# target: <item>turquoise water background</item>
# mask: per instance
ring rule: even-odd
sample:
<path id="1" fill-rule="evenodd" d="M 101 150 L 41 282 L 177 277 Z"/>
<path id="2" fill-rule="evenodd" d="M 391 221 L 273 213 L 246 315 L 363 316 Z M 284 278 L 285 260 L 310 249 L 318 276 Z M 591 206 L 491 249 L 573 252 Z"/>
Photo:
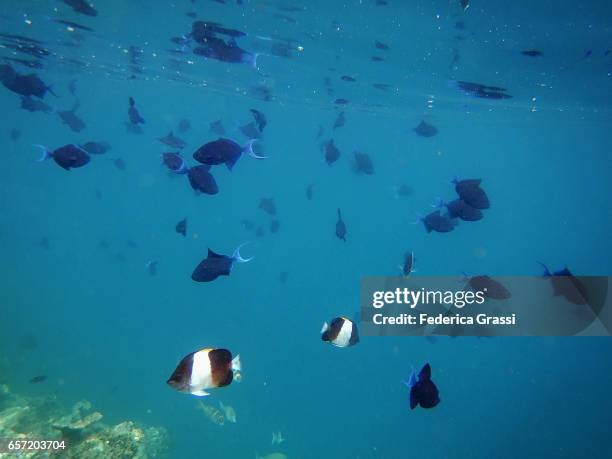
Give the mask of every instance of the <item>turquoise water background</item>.
<path id="1" fill-rule="evenodd" d="M 452 1 L 326 2 L 307 2 L 305 11 L 283 12 L 276 8 L 299 3 L 183 1 L 100 1 L 96 19 L 76 14 L 60 1 L 0 2 L 2 32 L 40 38 L 52 52 L 39 73 L 60 97 L 46 96 L 44 101 L 63 111 L 74 104 L 67 83 L 75 78 L 85 130 L 74 134 L 54 115 L 19 110 L 19 97 L 0 86 L 2 165 L 0 169 L 0 353 L 11 361 L 11 373 L 0 375 L 15 391 L 36 395 L 54 394 L 67 403 L 88 398 L 110 423 L 128 419 L 168 428 L 173 440 L 172 458 L 244 458 L 279 450 L 291 458 L 373 458 L 610 457 L 612 342 L 607 338 L 442 338 L 433 343 L 417 338 L 363 338 L 357 347 L 341 350 L 321 343 L 319 331 L 324 320 L 357 312 L 361 277 L 395 274 L 406 250 L 414 250 L 419 275 L 489 274 L 539 275 L 539 259 L 557 270 L 566 265 L 577 275 L 612 273 L 611 113 L 612 73 L 612 5 L 604 0 L 578 2 L 475 0 L 465 13 Z M 160 166 L 160 153 L 170 150 L 156 140 L 188 118 L 186 157 L 214 136 L 208 124 L 222 118 L 231 138 L 247 141 L 235 127 L 250 121 L 249 108 L 261 110 L 269 120 L 259 146 L 269 159 L 242 158 L 231 173 L 221 166 L 213 169 L 220 191 L 216 196 L 195 196 L 184 177 L 172 177 Z M 244 381 L 216 391 L 206 401 L 235 407 L 239 422 L 218 427 L 196 409 L 196 398 L 172 391 L 165 382 L 183 355 L 206 346 L 225 347 L 242 356 Z M 247 32 L 240 45 L 261 53 L 258 68 L 203 60 L 197 56 L 168 54 L 169 38 L 190 31 L 192 9 L 199 17 Z M 450 234 L 429 234 L 413 221 L 438 197 L 453 198 L 452 177 L 481 178 L 492 204 L 481 222 L 461 224 Z M 36 163 L 38 143 L 52 148 L 92 140 L 108 140 L 113 150 L 68 173 L 52 162 Z M 242 254 L 256 259 L 236 266 L 230 276 L 205 285 L 191 281 L 191 272 L 210 248 L 225 255 L 247 240 Z M 427 361 L 431 364 L 442 402 L 432 410 L 410 410 L 404 378 Z M 452 87 L 454 78 L 505 87 L 514 98 L 500 101 L 471 98 Z M 142 136 L 126 133 L 127 97 L 132 96 L 146 122 Z M 354 175 L 350 164 L 355 149 L 370 154 L 375 166 L 374 176 Z M 89 25 L 95 32 L 75 32 L 84 39 L 77 48 L 61 45 L 76 35 L 50 19 L 61 18 Z M 257 207 L 264 196 L 276 199 L 280 232 L 269 233 L 270 218 Z M 332 136 L 343 156 L 331 167 L 326 164 L 319 144 Z M 133 78 L 125 47 L 142 47 L 142 72 Z M 269 56 L 270 43 L 291 39 L 291 58 Z M 436 137 L 420 138 L 412 130 L 423 118 L 440 129 Z M 336 209 L 341 208 L 348 231 L 346 244 L 335 237 Z M 253 85 L 269 87 L 274 99 L 266 102 L 252 96 Z M 244 218 L 266 229 L 262 238 L 244 228 Z M 173 225 L 188 216 L 188 237 L 176 234 Z M 348 118 L 345 126 L 332 133 L 331 126 L 342 109 Z M 269 445 L 272 431 L 282 431 L 286 443 Z M 40 373 L 49 376 L 45 384 L 31 385 L 27 380 Z M 145 264 L 157 259 L 159 274 L 150 277 Z M 401 183 L 413 187 L 413 196 L 397 196 Z M 542 50 L 540 59 L 522 56 L 524 49 Z M 390 45 L 388 52 L 374 49 L 375 39 Z M 126 161 L 125 172 L 112 165 L 117 157 Z M 337 97 L 351 100 L 345 108 L 333 105 Z M 372 88 L 373 83 L 390 84 L 388 92 Z M 19 344 L 35 336 L 34 350 Z M 279 13 L 295 18 L 296 24 L 273 16 Z M 86 66 L 69 65 L 67 58 L 78 58 Z M 307 185 L 313 184 L 313 200 L 306 200 Z M 10 129 L 22 132 L 16 141 L 10 140 Z M 352 75 L 357 82 L 342 82 L 340 75 Z M 454 50 L 460 54 L 459 63 L 451 64 Z M 48 251 L 39 245 L 41 238 L 48 238 Z"/>

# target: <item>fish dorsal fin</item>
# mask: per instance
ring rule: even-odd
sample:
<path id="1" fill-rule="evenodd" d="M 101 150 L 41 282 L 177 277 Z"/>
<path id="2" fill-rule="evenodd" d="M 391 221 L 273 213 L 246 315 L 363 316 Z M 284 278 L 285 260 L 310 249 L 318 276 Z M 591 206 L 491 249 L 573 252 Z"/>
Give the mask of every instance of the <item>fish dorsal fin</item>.
<path id="1" fill-rule="evenodd" d="M 211 258 L 223 258 L 226 256 L 219 254 L 218 254 L 213 251 L 209 248 L 208 251 L 208 257 Z"/>
<path id="2" fill-rule="evenodd" d="M 431 368 L 429 364 L 427 362 L 421 370 L 418 376 L 419 381 L 430 380 L 431 376 Z"/>
<path id="3" fill-rule="evenodd" d="M 555 273 L 556 276 L 572 276 L 572 274 L 567 267 L 564 267 L 563 269 Z"/>

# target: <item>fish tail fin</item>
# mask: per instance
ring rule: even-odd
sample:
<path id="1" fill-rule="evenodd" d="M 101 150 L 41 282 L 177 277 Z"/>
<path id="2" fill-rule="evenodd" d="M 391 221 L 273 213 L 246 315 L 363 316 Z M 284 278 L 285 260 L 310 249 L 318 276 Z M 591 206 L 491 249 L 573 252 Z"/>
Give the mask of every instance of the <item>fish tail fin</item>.
<path id="1" fill-rule="evenodd" d="M 256 159 L 265 159 L 269 157 L 262 155 L 257 155 L 253 150 L 253 144 L 259 140 L 257 139 L 250 139 L 243 149 L 248 155 Z"/>
<path id="2" fill-rule="evenodd" d="M 543 276 L 546 277 L 550 277 L 551 275 L 551 273 L 548 268 L 545 264 L 539 261 L 537 263 L 541 265 L 543 267 L 544 271 Z"/>
<path id="3" fill-rule="evenodd" d="M 453 179 L 451 179 L 450 183 L 454 185 L 457 185 L 459 181 L 459 180 L 458 176 L 454 176 Z"/>
<path id="4" fill-rule="evenodd" d="M 320 332 L 321 334 L 325 332 L 329 329 L 329 326 L 327 322 L 324 322 L 324 323 L 322 327 Z"/>
<path id="5" fill-rule="evenodd" d="M 232 172 L 233 168 L 237 162 L 241 155 L 236 155 L 235 157 L 229 160 L 225 163 L 228 170 Z"/>
<path id="6" fill-rule="evenodd" d="M 174 173 L 179 175 L 183 175 L 187 173 L 189 169 L 185 161 L 183 159 L 181 165 L 176 171 L 173 171 Z"/>
<path id="7" fill-rule="evenodd" d="M 416 220 L 411 223 L 414 225 L 416 225 L 423 222 L 424 217 L 419 213 L 416 213 Z"/>
<path id="8" fill-rule="evenodd" d="M 39 144 L 34 144 L 31 146 L 41 149 L 42 152 L 41 157 L 36 161 L 41 162 L 42 162 L 52 157 L 52 153 L 44 146 Z"/>
<path id="9" fill-rule="evenodd" d="M 240 355 L 238 354 L 232 359 L 231 363 L 231 367 L 233 371 L 238 372 L 242 371 L 242 368 L 240 359 Z"/>
<path id="10" fill-rule="evenodd" d="M 244 245 L 248 244 L 248 242 L 242 244 L 236 248 L 232 256 L 233 260 L 241 263 L 245 263 L 251 261 L 254 257 L 245 258 L 241 256 L 240 251 L 240 250 Z"/>

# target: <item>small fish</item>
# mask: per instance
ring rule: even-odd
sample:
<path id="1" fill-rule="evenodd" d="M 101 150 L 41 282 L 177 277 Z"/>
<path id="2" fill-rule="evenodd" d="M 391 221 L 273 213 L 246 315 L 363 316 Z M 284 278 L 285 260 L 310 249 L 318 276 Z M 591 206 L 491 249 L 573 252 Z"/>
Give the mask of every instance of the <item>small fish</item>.
<path id="1" fill-rule="evenodd" d="M 122 171 L 126 169 L 126 165 L 125 161 L 121 158 L 117 158 L 113 160 L 113 163 L 117 169 L 122 170 Z"/>
<path id="2" fill-rule="evenodd" d="M 385 91 L 388 91 L 392 86 L 388 84 L 380 83 L 374 83 L 372 86 L 377 89 Z"/>
<path id="3" fill-rule="evenodd" d="M 141 116 L 138 111 L 135 104 L 135 100 L 131 97 L 129 97 L 129 102 L 128 115 L 130 123 L 134 125 L 143 124 L 145 123 L 145 121 Z"/>
<path id="4" fill-rule="evenodd" d="M 178 130 L 180 133 L 184 133 L 190 130 L 191 126 L 189 120 L 185 119 L 181 119 L 178 125 Z"/>
<path id="5" fill-rule="evenodd" d="M 190 394 L 197 396 L 206 396 L 210 394 L 206 390 L 230 385 L 234 379 L 240 380 L 241 363 L 239 355 L 232 357 L 232 353 L 226 349 L 206 348 L 189 354 L 182 359 L 166 383 L 177 391 Z"/>
<path id="6" fill-rule="evenodd" d="M 94 141 L 90 141 L 78 146 L 87 152 L 87 153 L 96 155 L 100 155 L 104 154 L 111 149 L 110 143 L 103 141 L 98 142 Z"/>
<path id="7" fill-rule="evenodd" d="M 470 6 L 470 1 L 472 0 L 459 0 L 459 3 L 463 11 L 466 11 Z"/>
<path id="8" fill-rule="evenodd" d="M 346 242 L 346 234 L 347 232 L 345 223 L 342 218 L 341 211 L 338 207 L 337 212 L 337 214 L 338 220 L 337 220 L 335 233 L 337 237 L 345 242 Z"/>
<path id="9" fill-rule="evenodd" d="M 413 130 L 417 135 L 428 138 L 437 135 L 438 129 L 434 126 L 422 120 Z"/>
<path id="10" fill-rule="evenodd" d="M 235 423 L 237 422 L 237 418 L 235 410 L 233 407 L 224 405 L 221 401 L 219 401 L 219 405 L 226 419 L 231 423 Z"/>
<path id="11" fill-rule="evenodd" d="M 428 234 L 433 231 L 441 233 L 449 232 L 453 230 L 455 226 L 452 220 L 446 215 L 441 215 L 439 209 L 429 214 L 424 217 L 419 217 L 419 219 L 424 225 Z"/>
<path id="12" fill-rule="evenodd" d="M 166 152 L 162 154 L 162 164 L 166 166 L 171 172 L 178 174 L 184 174 L 188 173 L 188 167 L 184 160 L 178 153 L 170 152 Z"/>
<path id="13" fill-rule="evenodd" d="M 402 265 L 401 264 L 400 269 L 403 275 L 407 277 L 408 276 L 414 271 L 414 253 L 411 251 L 406 253 L 404 256 L 404 261 Z"/>
<path id="14" fill-rule="evenodd" d="M 343 75 L 339 78 L 343 81 L 350 82 L 356 82 L 356 80 L 355 78 L 348 75 Z"/>
<path id="15" fill-rule="evenodd" d="M 36 100 L 28 96 L 21 96 L 21 103 L 20 108 L 28 111 L 33 112 L 39 111 L 45 113 L 51 113 L 53 110 L 53 108 L 41 100 Z"/>
<path id="16" fill-rule="evenodd" d="M 0 67 L 0 80 L 6 88 L 22 96 L 34 96 L 43 99 L 48 91 L 55 95 L 50 86 L 45 84 L 35 73 L 24 75 L 17 72 L 9 65 L 3 64 Z"/>
<path id="17" fill-rule="evenodd" d="M 479 98 L 492 99 L 505 99 L 512 98 L 512 96 L 506 93 L 507 89 L 496 86 L 489 86 L 474 82 L 460 81 L 451 81 L 450 83 L 466 94 Z"/>
<path id="18" fill-rule="evenodd" d="M 225 131 L 226 132 L 224 128 L 221 120 L 217 120 L 212 122 L 209 124 L 209 130 L 214 133 L 220 136 L 221 136 L 225 135 Z"/>
<path id="19" fill-rule="evenodd" d="M 76 111 L 79 107 L 78 99 L 72 109 L 64 111 L 57 112 L 58 115 L 64 124 L 65 124 L 74 132 L 79 132 L 86 128 L 86 124 L 81 118 L 76 115 Z"/>
<path id="20" fill-rule="evenodd" d="M 280 223 L 278 220 L 274 219 L 270 221 L 270 233 L 276 233 L 279 231 L 280 227 Z"/>
<path id="21" fill-rule="evenodd" d="M 502 283 L 486 275 L 480 275 L 478 276 L 466 276 L 466 281 L 467 287 L 476 292 L 483 292 L 484 297 L 499 300 L 503 300 L 511 298 L 511 293 Z"/>
<path id="22" fill-rule="evenodd" d="M 65 145 L 55 150 L 51 151 L 44 146 L 36 144 L 32 146 L 42 149 L 42 154 L 38 161 L 41 162 L 51 158 L 61 167 L 66 170 L 82 167 L 89 163 L 90 159 L 89 155 L 84 150 L 73 144 Z"/>
<path id="23" fill-rule="evenodd" d="M 65 4 L 71 7 L 75 12 L 90 16 L 97 16 L 98 12 L 91 4 L 84 0 L 63 0 Z"/>
<path id="24" fill-rule="evenodd" d="M 523 50 L 525 51 L 521 51 L 521 54 L 525 56 L 534 57 L 540 57 L 544 54 L 540 51 L 536 50 Z"/>
<path id="25" fill-rule="evenodd" d="M 91 28 L 71 21 L 59 19 L 55 19 L 55 22 L 58 23 L 65 25 L 69 28 L 81 30 L 86 31 L 95 31 Z"/>
<path id="26" fill-rule="evenodd" d="M 156 276 L 157 274 L 157 268 L 158 262 L 157 260 L 153 260 L 146 263 L 146 267 L 150 276 Z"/>
<path id="27" fill-rule="evenodd" d="M 232 170 L 235 164 L 244 152 L 250 156 L 257 159 L 265 159 L 267 156 L 260 156 L 254 153 L 252 147 L 257 139 L 251 139 L 246 145 L 242 146 L 229 139 L 224 138 L 220 138 L 206 144 L 197 149 L 193 154 L 193 158 L 202 164 L 211 165 L 225 164 L 229 170 Z"/>
<path id="28" fill-rule="evenodd" d="M 204 404 L 199 399 L 198 409 L 202 410 L 208 419 L 214 424 L 220 426 L 224 425 L 226 419 L 222 412 L 217 409 L 213 406 Z"/>
<path id="29" fill-rule="evenodd" d="M 175 231 L 185 237 L 187 232 L 187 218 L 184 218 L 175 225 Z"/>
<path id="30" fill-rule="evenodd" d="M 368 175 L 372 175 L 374 172 L 374 167 L 371 158 L 365 153 L 360 152 L 355 150 L 354 155 L 353 170 L 357 173 Z"/>
<path id="31" fill-rule="evenodd" d="M 330 325 L 326 321 L 323 325 L 321 331 L 321 336 L 322 340 L 331 344 L 337 347 L 341 347 L 342 348 L 352 346 L 359 342 L 359 336 L 357 327 L 355 323 L 345 317 L 338 317 L 331 320 Z"/>
<path id="32" fill-rule="evenodd" d="M 38 246 L 41 248 L 45 250 L 49 250 L 50 246 L 50 245 L 49 241 L 47 237 L 42 237 L 38 243 Z"/>
<path id="33" fill-rule="evenodd" d="M 46 381 L 47 377 L 48 376 L 42 375 L 37 375 L 39 376 L 35 376 L 28 381 L 31 383 L 40 383 Z"/>
<path id="34" fill-rule="evenodd" d="M 350 103 L 350 101 L 346 99 L 342 98 L 339 98 L 334 101 L 334 103 L 337 105 L 346 105 Z"/>
<path id="35" fill-rule="evenodd" d="M 341 127 L 345 125 L 346 121 L 345 113 L 344 112 L 340 112 L 334 122 L 333 127 L 334 130 Z"/>
<path id="36" fill-rule="evenodd" d="M 260 202 L 258 207 L 265 212 L 270 215 L 276 215 L 276 206 L 274 200 L 274 198 L 261 198 Z"/>
<path id="37" fill-rule="evenodd" d="M 199 165 L 188 169 L 187 172 L 188 179 L 191 186 L 195 191 L 210 195 L 214 195 L 218 193 L 218 186 L 213 176 L 209 171 L 211 166 L 205 165 Z"/>
<path id="38" fill-rule="evenodd" d="M 459 197 L 468 205 L 475 209 L 486 209 L 490 208 L 490 201 L 485 191 L 481 187 L 481 179 L 472 179 L 458 180 L 456 177 L 452 182 L 455 186 L 455 190 Z"/>
<path id="39" fill-rule="evenodd" d="M 382 50 L 389 50 L 389 46 L 388 45 L 384 43 L 376 40 L 374 44 L 377 49 Z"/>
<path id="40" fill-rule="evenodd" d="M 428 362 L 426 363 L 417 376 L 413 370 L 408 382 L 403 382 L 410 390 L 410 408 L 413 409 L 419 405 L 423 408 L 432 408 L 438 405 L 440 401 L 438 389 L 435 384 L 431 379 L 431 368 Z"/>
<path id="41" fill-rule="evenodd" d="M 574 276 L 568 268 L 566 267 L 559 271 L 551 272 L 545 264 L 539 263 L 544 269 L 544 277 L 549 279 L 553 288 L 553 296 L 562 296 L 569 302 L 575 305 L 584 305 L 588 304 L 589 296 L 586 288 L 578 277 Z"/>
<path id="42" fill-rule="evenodd" d="M 339 159 L 341 154 L 338 148 L 334 145 L 334 141 L 335 140 L 331 139 L 323 144 L 325 152 L 325 160 L 330 167 L 334 163 Z"/>
<path id="43" fill-rule="evenodd" d="M 374 62 L 383 62 L 384 60 L 384 58 L 377 56 L 371 56 L 370 60 Z"/>
<path id="44" fill-rule="evenodd" d="M 158 138 L 157 140 L 162 143 L 172 148 L 177 149 L 181 149 L 185 147 L 186 143 L 185 141 L 178 137 L 173 134 L 173 131 L 170 131 L 166 136 Z"/>
<path id="45" fill-rule="evenodd" d="M 235 249 L 234 253 L 230 256 L 218 254 L 209 249 L 208 252 L 207 257 L 197 265 L 192 274 L 192 280 L 199 282 L 208 282 L 216 280 L 219 276 L 229 276 L 232 268 L 235 262 L 244 263 L 251 261 L 253 257 L 247 258 L 243 258 L 240 253 L 240 249 L 244 244 Z"/>
<path id="46" fill-rule="evenodd" d="M 450 202 L 446 202 L 440 199 L 433 206 L 439 209 L 446 208 L 450 218 L 459 218 L 464 221 L 477 221 L 482 219 L 483 217 L 482 211 L 469 205 L 462 199 L 457 199 Z"/>
<path id="47" fill-rule="evenodd" d="M 309 184 L 306 188 L 306 196 L 308 200 L 312 200 L 313 196 L 313 189 L 314 185 L 313 184 Z"/>
<path id="48" fill-rule="evenodd" d="M 259 132 L 263 132 L 263 131 L 267 124 L 267 121 L 265 115 L 261 112 L 255 109 L 250 109 L 250 113 L 251 112 L 253 116 Z"/>

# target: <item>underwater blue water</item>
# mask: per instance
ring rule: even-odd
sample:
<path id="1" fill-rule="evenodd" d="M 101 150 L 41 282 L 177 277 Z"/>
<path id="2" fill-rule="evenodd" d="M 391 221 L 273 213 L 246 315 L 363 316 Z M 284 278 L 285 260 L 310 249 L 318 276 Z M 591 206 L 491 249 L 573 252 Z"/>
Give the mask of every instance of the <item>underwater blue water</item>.
<path id="1" fill-rule="evenodd" d="M 583 275 L 612 273 L 611 133 L 612 49 L 612 4 L 604 0 L 578 2 L 474 0 L 464 13 L 456 1 L 322 1 L 245 1 L 98 1 L 96 18 L 77 14 L 61 1 L 4 1 L 0 3 L 0 31 L 40 39 L 51 52 L 37 72 L 57 92 L 43 99 L 57 110 L 69 110 L 76 101 L 67 84 L 74 79 L 85 129 L 75 134 L 54 114 L 20 110 L 19 96 L 0 86 L 2 165 L 0 169 L 0 353 L 11 361 L 10 373 L 0 375 L 18 393 L 56 396 L 67 404 L 87 398 L 112 423 L 127 419 L 168 428 L 172 438 L 171 458 L 242 458 L 279 451 L 291 458 L 418 458 L 610 457 L 612 342 L 609 338 L 439 338 L 434 344 L 422 338 L 363 337 L 357 346 L 344 350 L 322 344 L 319 333 L 323 321 L 358 311 L 360 278 L 369 275 L 395 275 L 405 250 L 414 250 L 418 275 L 496 274 L 540 275 L 539 261 Z M 171 150 L 156 140 L 172 129 L 187 142 L 185 157 L 215 137 L 208 124 L 221 118 L 231 138 L 247 141 L 237 128 L 251 120 L 250 107 L 265 113 L 268 123 L 259 146 L 269 159 L 242 158 L 232 172 L 216 166 L 217 196 L 194 195 L 185 177 L 170 176 L 161 165 L 160 153 Z M 197 398 L 171 390 L 165 383 L 182 356 L 206 346 L 225 347 L 242 356 L 243 381 L 213 392 L 206 401 L 234 406 L 239 422 L 216 427 L 197 408 Z M 481 222 L 461 224 L 449 234 L 428 233 L 413 221 L 438 197 L 452 199 L 454 177 L 481 178 L 492 204 Z M 237 41 L 246 49 L 259 53 L 258 69 L 167 51 L 178 48 L 168 39 L 188 33 L 195 19 L 214 21 L 249 34 Z M 92 140 L 107 140 L 113 148 L 81 168 L 65 172 L 52 161 L 37 163 L 36 143 L 52 148 Z M 209 249 L 228 254 L 244 241 L 243 255 L 256 257 L 213 283 L 195 283 L 189 276 Z M 410 410 L 404 378 L 427 361 L 431 364 L 442 402 L 432 410 Z M 470 97 L 452 86 L 455 79 L 506 87 L 512 99 L 492 100 Z M 126 132 L 127 102 L 131 95 L 146 122 L 140 135 Z M 376 171 L 372 176 L 357 175 L 350 169 L 354 150 L 369 153 Z M 261 197 L 275 199 L 280 232 L 269 232 L 270 217 L 258 208 Z M 343 155 L 332 167 L 326 164 L 319 144 L 332 137 Z M 436 136 L 424 139 L 411 130 L 423 119 L 439 128 Z M 341 208 L 348 231 L 346 244 L 335 237 L 336 209 Z M 95 31 L 68 31 L 56 18 L 87 25 Z M 185 239 L 174 231 L 174 224 L 187 216 L 189 228 Z M 129 61 L 128 47 L 142 48 L 137 70 Z M 271 55 L 273 44 L 288 44 L 289 58 Z M 334 131 L 330 128 L 340 111 L 346 112 L 347 124 Z M 245 218 L 266 231 L 260 238 L 243 226 Z M 286 440 L 281 446 L 269 445 L 272 431 L 281 431 Z M 253 86 L 269 88 L 271 101 L 258 99 Z M 176 126 L 183 117 L 192 123 L 189 132 L 178 134 Z M 145 264 L 158 260 L 158 275 L 150 276 Z M 413 188 L 412 196 L 397 196 L 402 183 Z M 37 374 L 48 375 L 43 385 L 27 383 Z M 523 56 L 521 50 L 542 50 L 542 57 Z M 390 50 L 376 50 L 374 40 L 389 44 Z M 387 92 L 371 87 L 374 82 L 391 85 Z M 119 157 L 127 164 L 122 172 L 112 162 Z M 312 183 L 313 199 L 307 201 L 305 189 Z M 338 97 L 351 101 L 344 107 L 333 103 Z M 16 55 L 0 47 L 2 58 Z M 12 62 L 22 73 L 32 70 Z"/>

